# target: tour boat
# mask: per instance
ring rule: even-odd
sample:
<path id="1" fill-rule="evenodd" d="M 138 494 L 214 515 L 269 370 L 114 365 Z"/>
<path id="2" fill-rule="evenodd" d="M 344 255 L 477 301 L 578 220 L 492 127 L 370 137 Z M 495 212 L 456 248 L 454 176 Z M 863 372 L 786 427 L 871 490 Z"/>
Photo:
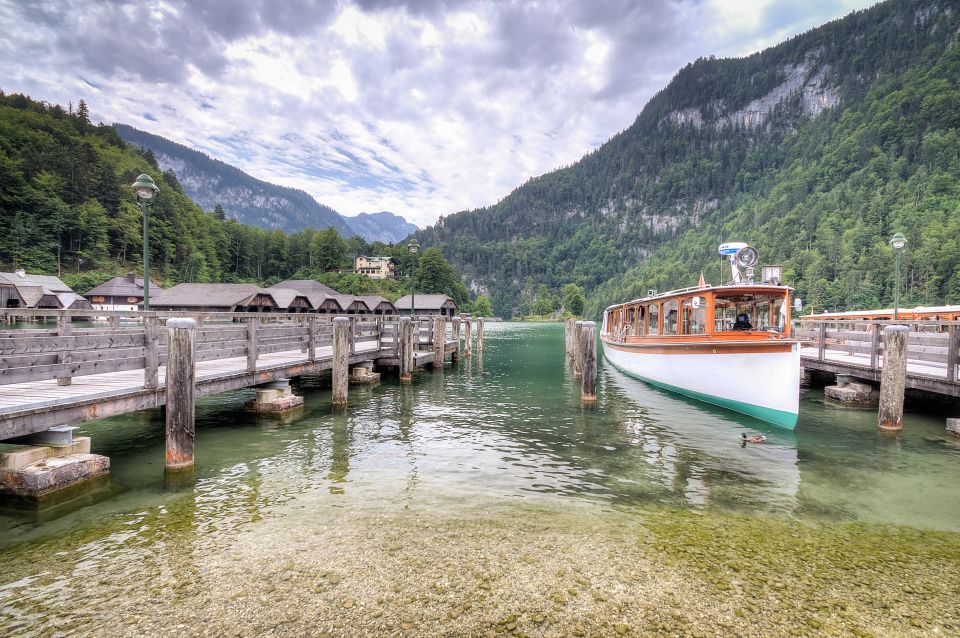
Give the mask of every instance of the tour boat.
<path id="1" fill-rule="evenodd" d="M 793 429 L 797 423 L 799 404 L 800 363 L 799 341 L 793 338 L 790 321 L 792 288 L 781 284 L 779 266 L 764 266 L 761 282 L 753 282 L 753 266 L 757 261 L 757 251 L 739 241 L 720 246 L 720 253 L 730 257 L 733 274 L 731 283 L 712 286 L 701 280 L 698 286 L 662 293 L 650 290 L 647 297 L 608 307 L 604 314 L 601 336 L 605 358 L 622 372 L 665 389 L 758 418 L 784 428 Z"/>

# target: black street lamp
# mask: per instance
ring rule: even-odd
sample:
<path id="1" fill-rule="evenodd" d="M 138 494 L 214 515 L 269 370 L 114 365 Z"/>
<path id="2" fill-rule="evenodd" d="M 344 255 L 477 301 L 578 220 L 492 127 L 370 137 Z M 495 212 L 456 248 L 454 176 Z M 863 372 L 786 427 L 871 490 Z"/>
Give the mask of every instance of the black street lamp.
<path id="1" fill-rule="evenodd" d="M 898 320 L 898 316 L 900 289 L 900 264 L 901 254 L 904 250 L 908 242 L 907 238 L 902 233 L 896 232 L 889 242 L 895 252 L 896 260 L 895 302 L 894 320 Z"/>
<path id="2" fill-rule="evenodd" d="M 144 311 L 149 311 L 149 258 L 148 217 L 148 209 L 150 201 L 159 190 L 153 179 L 145 173 L 140 175 L 132 186 L 137 196 L 138 205 L 141 210 L 143 218 L 143 266 L 144 300 L 143 305 Z"/>
<path id="3" fill-rule="evenodd" d="M 414 257 L 413 264 L 413 268 L 411 286 L 411 318 L 415 317 L 415 297 L 416 275 L 416 255 L 418 254 L 420 247 L 418 243 L 414 237 L 408 244 L 408 248 L 410 252 Z"/>

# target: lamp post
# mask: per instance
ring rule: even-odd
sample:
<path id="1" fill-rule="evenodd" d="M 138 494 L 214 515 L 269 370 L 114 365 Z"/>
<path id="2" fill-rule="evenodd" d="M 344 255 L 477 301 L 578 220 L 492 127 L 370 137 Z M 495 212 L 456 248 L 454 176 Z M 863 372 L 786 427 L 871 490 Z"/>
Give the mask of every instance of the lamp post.
<path id="1" fill-rule="evenodd" d="M 418 254 L 420 247 L 415 238 L 408 243 L 408 248 L 410 252 L 414 257 L 411 287 L 411 318 L 415 317 L 415 296 L 416 274 L 416 255 Z"/>
<path id="2" fill-rule="evenodd" d="M 902 233 L 896 232 L 889 242 L 895 252 L 896 258 L 896 272 L 894 320 L 898 320 L 900 285 L 900 264 L 901 254 L 904 250 L 908 242 L 907 238 Z"/>
<path id="3" fill-rule="evenodd" d="M 159 190 L 153 179 L 145 173 L 140 175 L 132 186 L 137 196 L 138 205 L 141 210 L 143 218 L 143 269 L 144 299 L 143 306 L 145 312 L 149 310 L 149 258 L 148 217 L 148 208 L 150 201 Z"/>

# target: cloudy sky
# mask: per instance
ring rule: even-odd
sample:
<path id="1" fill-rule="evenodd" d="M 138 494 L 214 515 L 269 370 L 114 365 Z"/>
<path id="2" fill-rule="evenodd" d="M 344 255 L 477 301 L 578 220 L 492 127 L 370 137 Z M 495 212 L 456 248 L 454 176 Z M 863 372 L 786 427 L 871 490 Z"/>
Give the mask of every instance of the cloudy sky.
<path id="1" fill-rule="evenodd" d="M 866 0 L 467 0 L 136 0 L 0 0 L 0 88 L 63 104 L 85 98 L 95 121 L 127 123 L 205 152 L 267 181 L 301 188 L 346 215 L 390 209 L 422 226 L 452 212 L 494 203 L 530 177 L 573 162 L 631 123 L 648 99 L 686 63 L 704 55 L 737 56 L 755 51 L 874 2 Z"/>

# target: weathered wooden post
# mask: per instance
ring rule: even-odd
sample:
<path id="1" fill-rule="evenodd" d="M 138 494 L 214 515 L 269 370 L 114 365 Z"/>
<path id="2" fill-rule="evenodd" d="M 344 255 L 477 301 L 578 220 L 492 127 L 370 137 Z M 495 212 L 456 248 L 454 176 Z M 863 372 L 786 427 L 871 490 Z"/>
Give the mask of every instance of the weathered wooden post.
<path id="1" fill-rule="evenodd" d="M 443 370 L 445 355 L 446 327 L 445 318 L 441 316 L 433 319 L 433 366 L 434 370 Z"/>
<path id="2" fill-rule="evenodd" d="M 166 405 L 165 409 L 166 469 L 175 471 L 192 468 L 194 463 L 195 421 L 195 401 L 194 397 L 195 379 L 195 336 L 196 320 L 188 318 L 174 318 L 167 321 L 168 333 L 168 349 L 166 371 Z"/>
<path id="3" fill-rule="evenodd" d="M 477 320 L 477 348 L 478 352 L 482 352 L 484 348 L 484 318 L 480 316 Z"/>
<path id="4" fill-rule="evenodd" d="M 900 431 L 902 427 L 903 408 L 906 374 L 906 356 L 909 328 L 904 325 L 892 325 L 884 328 L 884 348 L 878 419 L 878 428 L 882 431 Z"/>
<path id="5" fill-rule="evenodd" d="M 307 321 L 308 331 L 307 350 L 308 360 L 312 362 L 316 360 L 317 326 L 317 319 L 316 315 L 310 315 Z"/>
<path id="6" fill-rule="evenodd" d="M 120 315 L 111 315 L 108 319 L 108 326 L 113 329 L 119 328 L 120 322 Z"/>
<path id="7" fill-rule="evenodd" d="M 414 365 L 413 338 L 413 329 L 412 320 L 408 317 L 400 317 L 398 331 L 399 347 L 400 373 L 400 379 L 401 383 L 412 383 L 412 372 Z"/>
<path id="8" fill-rule="evenodd" d="M 158 387 L 158 372 L 159 364 L 158 341 L 158 322 L 156 316 L 144 316 L 144 329 L 145 333 L 144 352 L 144 388 L 149 389 L 154 389 Z"/>
<path id="9" fill-rule="evenodd" d="M 947 368 L 947 372 L 946 377 L 948 382 L 956 382 L 958 378 L 958 364 L 960 364 L 960 325 L 950 325 L 948 328 Z"/>
<path id="10" fill-rule="evenodd" d="M 873 324 L 871 327 L 871 341 L 870 364 L 870 368 L 874 370 L 878 369 L 880 352 L 881 328 L 881 324 Z"/>
<path id="11" fill-rule="evenodd" d="M 826 322 L 820 322 L 818 334 L 818 360 L 823 361 L 825 357 L 826 341 Z"/>
<path id="12" fill-rule="evenodd" d="M 465 357 L 472 357 L 473 342 L 472 327 L 472 322 L 470 318 L 466 316 L 465 321 Z"/>
<path id="13" fill-rule="evenodd" d="M 64 314 L 60 314 L 57 318 L 57 333 L 59 338 L 68 337 L 72 334 L 72 323 L 70 318 Z M 60 364 L 68 364 L 72 362 L 71 353 L 73 348 L 67 347 L 65 343 L 67 340 L 64 339 L 58 352 L 57 361 Z M 72 379 L 68 371 L 67 373 L 57 377 L 57 382 L 58 386 L 68 386 L 72 384 Z"/>
<path id="14" fill-rule="evenodd" d="M 568 319 L 564 321 L 565 341 L 565 359 L 572 357 L 573 353 L 572 346 L 572 335 L 574 319 Z"/>
<path id="15" fill-rule="evenodd" d="M 581 401 L 588 404 L 596 402 L 596 379 L 597 375 L 596 348 L 596 324 L 592 321 L 587 321 L 582 324 L 579 337 L 579 343 L 581 352 L 582 368 Z"/>
<path id="16" fill-rule="evenodd" d="M 258 346 L 257 333 L 259 326 L 261 320 L 257 317 L 249 317 L 247 324 L 247 372 L 256 372 L 256 365 Z"/>
<path id="17" fill-rule="evenodd" d="M 358 317 L 352 315 L 349 319 L 349 331 L 348 335 L 349 345 L 349 350 L 350 354 L 354 354 L 356 352 L 357 330 Z"/>
<path id="18" fill-rule="evenodd" d="M 451 356 L 453 364 L 460 361 L 460 331 L 461 321 L 460 317 L 454 317 L 451 319 L 452 323 L 452 338 L 455 344 L 455 348 Z"/>
<path id="19" fill-rule="evenodd" d="M 571 344 L 573 348 L 573 352 L 574 374 L 575 378 L 581 378 L 583 361 L 581 343 L 582 321 L 575 321 L 573 328 Z"/>
<path id="20" fill-rule="evenodd" d="M 350 336 L 351 330 L 351 320 L 346 317 L 336 317 L 333 322 L 332 396 L 332 406 L 337 407 L 343 407 L 347 405 L 347 398 L 349 382 L 349 357 L 351 350 Z"/>

